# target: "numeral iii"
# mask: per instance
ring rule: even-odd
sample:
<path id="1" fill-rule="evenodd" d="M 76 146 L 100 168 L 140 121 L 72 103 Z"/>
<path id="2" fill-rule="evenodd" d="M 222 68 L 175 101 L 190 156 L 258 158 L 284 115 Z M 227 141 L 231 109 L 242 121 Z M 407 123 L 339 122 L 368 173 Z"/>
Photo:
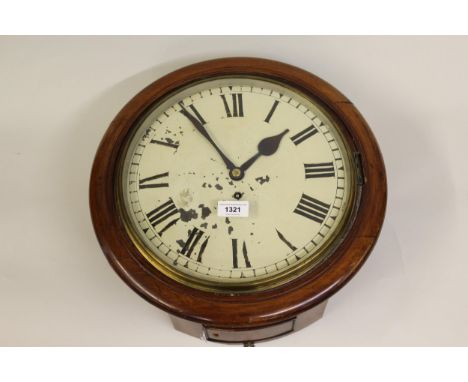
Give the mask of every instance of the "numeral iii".
<path id="1" fill-rule="evenodd" d="M 307 179 L 314 178 L 333 177 L 335 176 L 335 172 L 333 162 L 328 162 L 324 163 L 304 164 L 305 172 L 305 178 Z"/>

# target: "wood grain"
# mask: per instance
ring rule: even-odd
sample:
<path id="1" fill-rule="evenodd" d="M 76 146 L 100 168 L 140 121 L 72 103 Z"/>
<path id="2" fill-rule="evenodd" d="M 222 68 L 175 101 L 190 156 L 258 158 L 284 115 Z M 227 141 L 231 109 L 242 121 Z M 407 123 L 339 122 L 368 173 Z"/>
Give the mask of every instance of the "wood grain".
<path id="1" fill-rule="evenodd" d="M 198 63 L 173 72 L 156 81 L 144 89 L 127 103 L 111 123 L 99 146 L 93 165 L 90 183 L 90 208 L 95 231 L 100 244 L 109 262 L 122 279 L 141 296 L 151 303 L 173 315 L 211 327 L 229 329 L 254 329 L 287 321 L 323 302 L 345 285 L 361 267 L 375 244 L 383 223 L 387 194 L 386 176 L 383 160 L 376 141 L 365 120 L 349 100 L 331 85 L 314 75 L 296 67 L 274 61 L 256 58 L 225 58 Z M 207 292 L 182 285 L 164 275 L 148 262 L 138 251 L 127 234 L 116 207 L 116 183 L 119 159 L 130 134 L 138 121 L 158 100 L 188 84 L 215 76 L 229 76 L 233 75 L 259 76 L 277 81 L 292 87 L 319 102 L 340 125 L 345 139 L 353 151 L 360 154 L 365 181 L 360 190 L 358 205 L 349 230 L 341 243 L 323 263 L 289 282 L 273 289 L 231 296 L 226 294 Z"/>

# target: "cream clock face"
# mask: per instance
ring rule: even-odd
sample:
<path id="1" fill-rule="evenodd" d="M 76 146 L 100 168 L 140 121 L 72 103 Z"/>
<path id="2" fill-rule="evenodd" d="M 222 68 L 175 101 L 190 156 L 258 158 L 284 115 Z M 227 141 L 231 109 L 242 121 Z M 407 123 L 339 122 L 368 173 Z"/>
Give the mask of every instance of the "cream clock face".
<path id="1" fill-rule="evenodd" d="M 157 267 L 173 277 L 186 280 L 193 285 L 223 288 L 273 286 L 269 281 L 281 279 L 285 275 L 294 275 L 326 258 L 328 248 L 339 239 L 352 204 L 354 182 L 352 158 L 333 121 L 313 102 L 290 88 L 265 80 L 235 77 L 206 81 L 184 89 L 157 105 L 143 120 L 127 146 L 121 174 L 121 202 L 128 230 L 144 255 Z M 238 213 L 238 207 L 244 216 L 227 216 Z"/>

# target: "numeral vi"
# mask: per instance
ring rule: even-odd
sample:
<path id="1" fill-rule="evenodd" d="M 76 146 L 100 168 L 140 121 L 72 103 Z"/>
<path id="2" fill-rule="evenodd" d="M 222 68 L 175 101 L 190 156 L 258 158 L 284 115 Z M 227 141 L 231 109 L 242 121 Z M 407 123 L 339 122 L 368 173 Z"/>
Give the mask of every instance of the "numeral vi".
<path id="1" fill-rule="evenodd" d="M 232 248 L 233 264 L 233 268 L 239 268 L 238 253 L 238 240 L 236 239 L 231 239 L 232 241 Z M 242 253 L 245 264 L 245 267 L 250 268 L 251 268 L 251 264 L 248 257 L 247 249 L 245 241 L 243 241 L 242 248 Z"/>

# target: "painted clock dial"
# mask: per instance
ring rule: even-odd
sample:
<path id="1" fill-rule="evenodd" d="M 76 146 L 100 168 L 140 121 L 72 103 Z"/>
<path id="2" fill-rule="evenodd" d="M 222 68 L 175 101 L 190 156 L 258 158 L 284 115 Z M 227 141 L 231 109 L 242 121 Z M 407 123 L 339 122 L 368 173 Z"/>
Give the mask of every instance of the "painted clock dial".
<path id="1" fill-rule="evenodd" d="M 138 244 L 141 252 L 151 263 L 173 278 L 184 280 L 192 286 L 222 290 L 262 288 L 269 288 L 321 263 L 331 251 L 331 244 L 338 241 L 351 210 L 355 184 L 352 157 L 334 121 L 320 105 L 295 90 L 276 82 L 252 77 L 234 76 L 203 81 L 174 92 L 152 108 L 141 121 L 125 149 L 120 176 L 119 196 L 127 230 Z M 218 207 L 219 201 L 243 201 L 249 204 L 248 217 L 227 217 Z"/>

